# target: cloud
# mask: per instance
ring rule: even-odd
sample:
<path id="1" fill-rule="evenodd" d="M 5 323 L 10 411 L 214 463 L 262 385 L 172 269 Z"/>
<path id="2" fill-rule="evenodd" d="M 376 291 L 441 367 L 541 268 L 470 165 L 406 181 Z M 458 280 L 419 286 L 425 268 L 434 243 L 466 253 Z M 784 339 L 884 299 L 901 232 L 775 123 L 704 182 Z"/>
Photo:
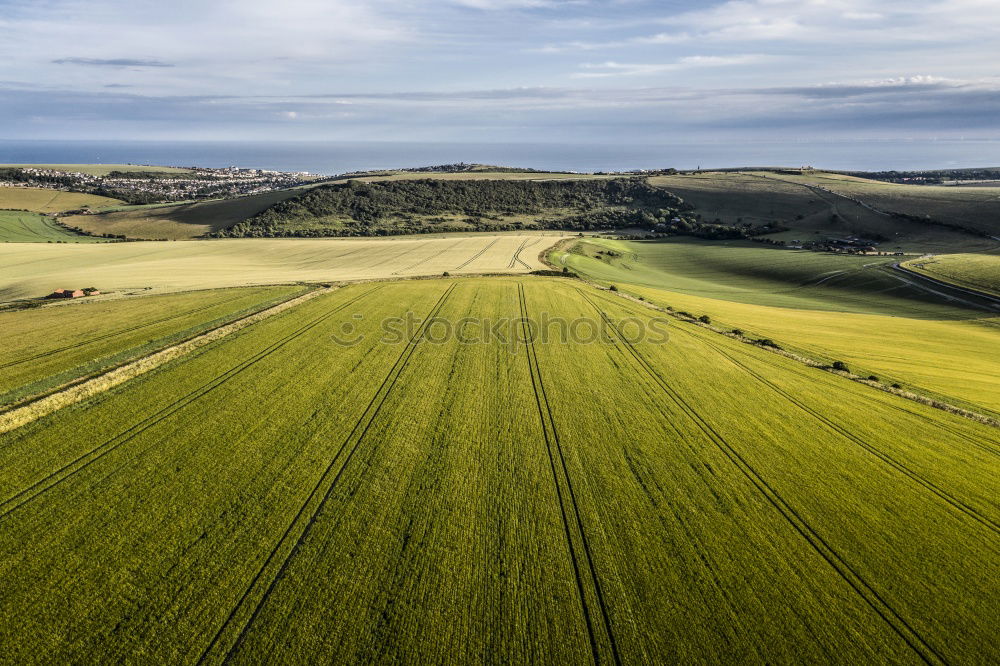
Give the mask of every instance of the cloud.
<path id="1" fill-rule="evenodd" d="M 96 66 L 125 67 L 173 67 L 173 64 L 157 60 L 149 59 L 141 59 L 119 58 L 108 59 L 94 58 L 69 57 L 56 59 L 50 62 L 61 65 L 66 64 Z"/>
<path id="2" fill-rule="evenodd" d="M 674 62 L 654 64 L 627 64 L 610 61 L 603 63 L 595 64 L 587 63 L 580 66 L 589 71 L 577 72 L 571 75 L 575 78 L 602 78 L 620 76 L 645 76 L 679 71 L 692 68 L 705 67 L 723 67 L 754 64 L 767 61 L 768 57 L 754 54 L 745 54 L 728 56 L 708 56 L 700 55 L 684 57 Z"/>

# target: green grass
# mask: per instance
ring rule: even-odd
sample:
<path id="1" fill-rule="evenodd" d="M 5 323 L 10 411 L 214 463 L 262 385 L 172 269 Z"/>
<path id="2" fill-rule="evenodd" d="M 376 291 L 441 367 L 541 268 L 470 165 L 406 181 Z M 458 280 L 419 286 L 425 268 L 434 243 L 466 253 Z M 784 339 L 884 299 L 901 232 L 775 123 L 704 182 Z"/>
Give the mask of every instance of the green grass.
<path id="1" fill-rule="evenodd" d="M 928 300 L 928 295 L 912 288 L 878 267 L 863 267 L 878 258 L 839 256 L 733 245 L 690 242 L 626 242 L 588 239 L 581 249 L 570 253 L 558 252 L 551 259 L 558 264 L 564 260 L 573 270 L 664 307 L 710 317 L 717 326 L 742 329 L 749 336 L 773 339 L 782 346 L 823 362 L 844 361 L 857 373 L 868 374 L 977 411 L 1000 414 L 1000 318 L 986 312 Z M 621 258 L 596 254 L 603 249 L 621 253 Z"/>
<path id="2" fill-rule="evenodd" d="M 102 196 L 38 188 L 0 187 L 0 209 L 24 210 L 41 213 L 54 213 L 85 208 L 90 208 L 94 209 L 121 204 L 118 200 Z"/>
<path id="3" fill-rule="evenodd" d="M 904 267 L 936 279 L 955 284 L 967 288 L 1000 296 L 1000 256 L 993 254 L 957 254 L 953 255 L 942 255 L 905 262 Z"/>
<path id="4" fill-rule="evenodd" d="M 213 290 L 140 298 L 63 304 L 37 309 L 0 313 L 0 328 L 5 334 L 4 353 L 0 361 L 0 405 L 42 392 L 76 378 L 118 364 L 279 300 L 284 300 L 301 289 L 293 287 L 263 287 L 231 290 Z"/>
<path id="5" fill-rule="evenodd" d="M 419 662 L 706 662 L 975 662 L 995 656 L 996 582 L 1000 479 L 995 430 L 797 364 L 697 328 L 672 325 L 669 344 L 624 343 L 614 323 L 649 312 L 567 279 L 472 279 L 357 285 L 314 299 L 149 375 L 0 438 L 0 646 L 8 660 L 187 662 Z M 612 323 L 607 341 L 462 344 L 418 325 L 409 344 L 380 343 L 383 320 L 409 312 L 452 322 L 470 315 L 492 320 L 549 315 Z M 351 347 L 332 344 L 348 323 L 365 338 Z"/>
<path id="6" fill-rule="evenodd" d="M 940 298 L 909 284 L 886 268 L 899 258 L 858 255 L 842 255 L 783 249 L 742 241 L 705 241 L 678 238 L 654 241 L 627 241 L 588 239 L 568 252 L 562 252 L 553 257 L 554 262 L 605 282 L 619 282 L 652 287 L 659 287 L 699 296 L 744 303 L 802 309 L 865 313 L 939 319 L 945 318 L 966 319 L 977 315 L 963 308 L 941 304 Z M 610 250 L 619 256 L 598 254 Z"/>
<path id="7" fill-rule="evenodd" d="M 0 210 L 0 242 L 27 242 L 31 243 L 62 242 L 78 243 L 83 242 L 102 242 L 100 239 L 72 232 L 55 223 L 52 218 L 34 212 L 11 210 Z"/>

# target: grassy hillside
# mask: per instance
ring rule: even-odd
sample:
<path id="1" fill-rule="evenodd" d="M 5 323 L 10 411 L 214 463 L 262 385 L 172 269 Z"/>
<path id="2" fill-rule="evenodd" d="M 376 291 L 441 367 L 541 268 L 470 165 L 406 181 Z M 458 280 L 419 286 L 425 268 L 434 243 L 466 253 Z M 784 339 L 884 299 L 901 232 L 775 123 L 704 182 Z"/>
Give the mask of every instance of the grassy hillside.
<path id="1" fill-rule="evenodd" d="M 183 361 L 0 438 L 0 648 L 10 661 L 29 661 L 42 651 L 55 661 L 416 662 L 597 663 L 892 662 L 967 663 L 997 660 L 994 620 L 1000 610 L 997 570 L 1000 474 L 994 430 L 830 375 L 693 327 L 671 326 L 668 344 L 626 336 L 615 323 L 631 317 L 653 328 L 647 311 L 568 280 L 479 279 L 353 286 L 301 305 Z M 470 345 L 419 324 L 394 343 L 383 340 L 381 322 L 411 310 L 424 321 L 455 322 L 470 316 L 520 327 L 543 314 L 604 324 L 608 338 L 549 341 L 493 337 Z M 349 322 L 361 339 L 356 345 L 333 344 Z"/>
<path id="2" fill-rule="evenodd" d="M 317 236 L 364 236 L 435 231 L 507 231 L 526 227 L 549 228 L 611 228 L 653 224 L 658 220 L 667 222 L 679 214 L 677 199 L 660 188 L 649 187 L 642 179 L 593 180 L 453 180 L 424 178 L 413 180 L 362 182 L 354 180 L 312 188 L 277 204 L 220 234 L 229 237 Z"/>
<path id="3" fill-rule="evenodd" d="M 860 200 L 882 211 L 906 214 L 929 222 L 962 227 L 985 235 L 1000 236 L 1000 192 L 994 187 L 962 187 L 910 185 L 880 182 L 845 175 L 820 172 L 804 172 L 787 174 L 769 175 L 793 182 L 817 186 Z"/>
<path id="4" fill-rule="evenodd" d="M 29 242 L 33 243 L 58 242 L 66 243 L 91 242 L 100 242 L 100 239 L 72 232 L 56 223 L 52 218 L 38 213 L 13 210 L 0 210 L 0 242 Z"/>
<path id="5" fill-rule="evenodd" d="M 772 339 L 782 346 L 821 361 L 845 360 L 856 373 L 870 374 L 979 411 L 1000 412 L 1000 319 L 994 314 L 934 301 L 874 266 L 863 267 L 870 259 L 757 248 L 717 247 L 692 242 L 636 243 L 596 240 L 574 253 L 557 252 L 552 259 L 581 273 L 657 304 L 698 315 L 708 314 L 716 326 L 741 329 L 751 337 Z M 621 253 L 621 258 L 596 253 L 601 250 Z"/>
<path id="6" fill-rule="evenodd" d="M 542 234 L 460 234 L 379 239 L 274 240 L 264 239 L 215 240 L 193 243 L 115 243 L 102 245 L 0 244 L 0 302 L 44 296 L 56 288 L 75 285 L 97 287 L 102 290 L 137 291 L 150 289 L 156 292 L 268 284 L 390 278 L 404 276 L 506 272 L 517 273 L 544 268 L 537 255 L 564 236 L 558 233 Z"/>
<path id="7" fill-rule="evenodd" d="M 0 405 L 42 392 L 76 378 L 125 361 L 224 321 L 297 293 L 301 288 L 284 286 L 252 288 L 236 290 L 211 290 L 131 299 L 59 304 L 39 309 L 0 312 L 0 328 L 5 334 L 4 352 L 0 365 Z"/>
<path id="8" fill-rule="evenodd" d="M 833 183 L 870 183 L 874 189 L 896 186 L 844 176 L 821 173 L 804 177 L 772 172 L 737 173 L 733 172 L 705 172 L 652 177 L 649 182 L 680 196 L 708 221 L 719 219 L 725 223 L 781 224 L 791 230 L 769 236 L 786 241 L 810 241 L 853 235 L 880 240 L 885 248 L 921 251 L 978 251 L 996 245 L 978 233 L 972 234 L 940 225 L 895 217 L 835 193 L 823 190 Z M 975 198 L 957 198 L 951 200 L 957 214 L 965 215 Z M 919 195 L 924 188 L 910 186 L 902 192 L 907 197 Z M 868 202 L 856 192 L 844 190 L 845 195 Z M 923 203 L 914 203 L 913 207 L 919 208 Z M 829 175 L 831 181 L 822 180 Z"/>
<path id="9" fill-rule="evenodd" d="M 941 255 L 904 262 L 905 267 L 933 278 L 972 289 L 1000 296 L 1000 254 L 957 254 L 955 255 Z"/>
<path id="10" fill-rule="evenodd" d="M 42 213 L 54 213 L 85 208 L 95 209 L 107 206 L 120 205 L 120 201 L 101 196 L 38 188 L 0 187 L 0 209 L 24 210 Z"/>
<path id="11" fill-rule="evenodd" d="M 227 228 L 258 213 L 276 203 L 296 195 L 300 191 L 291 189 L 270 192 L 230 199 L 158 206 L 135 206 L 97 215 L 68 216 L 65 223 L 81 228 L 90 233 L 122 235 L 131 238 L 179 240 L 190 239 Z"/>
<path id="12" fill-rule="evenodd" d="M 131 238 L 181 240 L 195 238 L 224 230 L 244 221 L 277 203 L 300 194 L 310 186 L 251 195 L 234 199 L 164 205 L 113 207 L 104 206 L 107 214 L 70 218 L 69 223 L 97 234 L 107 233 L 124 235 Z M 551 174 L 477 171 L 454 173 L 392 172 L 379 175 L 361 176 L 351 179 L 361 182 L 404 181 L 430 179 L 449 181 L 454 180 L 515 180 L 538 181 L 603 179 L 599 177 L 576 174 Z"/>
<path id="13" fill-rule="evenodd" d="M 745 303 L 803 309 L 868 313 L 927 318 L 970 318 L 970 312 L 964 307 L 942 305 L 940 296 L 921 290 L 886 269 L 896 258 L 860 255 L 841 255 L 782 249 L 741 241 L 714 242 L 677 238 L 652 241 L 625 241 L 589 239 L 555 258 L 557 264 L 565 265 L 600 280 L 664 288 L 700 296 Z"/>

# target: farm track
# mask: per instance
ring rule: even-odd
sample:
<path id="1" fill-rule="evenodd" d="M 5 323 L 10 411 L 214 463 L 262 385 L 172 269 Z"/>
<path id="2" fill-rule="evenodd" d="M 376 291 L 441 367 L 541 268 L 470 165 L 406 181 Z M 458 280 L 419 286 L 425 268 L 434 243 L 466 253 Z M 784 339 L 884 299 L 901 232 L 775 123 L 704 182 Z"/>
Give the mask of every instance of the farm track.
<path id="1" fill-rule="evenodd" d="M 580 565 L 582 561 L 594 590 L 607 642 L 610 646 L 614 663 L 618 665 L 622 663 L 602 587 L 593 562 L 592 552 L 584 527 L 575 493 L 547 395 L 538 360 L 531 331 L 528 325 L 528 312 L 523 286 L 519 282 L 518 291 L 522 331 L 536 405 L 538 410 L 564 528 L 594 660 L 598 664 L 602 662 L 601 647 L 594 621 L 587 599 L 584 580 Z M 582 553 L 578 553 L 566 507 L 567 498 L 573 514 L 576 528 L 582 548 Z M 558 456 L 566 489 L 565 498 L 553 451 L 553 442 Z"/>
<path id="2" fill-rule="evenodd" d="M 198 659 L 198 663 L 205 663 L 258 585 L 262 582 L 267 571 L 293 536 L 296 527 L 301 521 L 316 498 L 321 497 L 315 504 L 293 544 L 271 578 L 251 613 L 221 660 L 227 664 L 243 643 L 249 630 L 257 619 L 262 609 L 310 534 L 315 522 L 332 495 L 333 491 L 390 395 L 404 369 L 427 330 L 429 323 L 436 317 L 457 285 L 451 284 L 442 294 L 418 329 L 410 339 L 357 421 L 332 458 L 302 505 L 212 639 Z M 336 464 L 343 458 L 341 465 Z"/>
<path id="3" fill-rule="evenodd" d="M 461 264 L 453 270 L 458 270 L 463 268 L 470 264 L 480 257 L 484 254 L 494 245 L 498 242 L 499 238 L 495 239 L 479 250 L 471 257 Z"/>
<path id="4" fill-rule="evenodd" d="M 72 349 L 81 347 L 158 324 L 196 314 L 203 311 L 217 307 L 225 303 L 219 302 L 166 317 L 135 326 L 122 329 L 98 336 L 70 345 L 65 346 L 6 363 L 0 364 L 0 370 L 40 359 Z"/>
<path id="5" fill-rule="evenodd" d="M 132 440 L 137 436 L 212 391 L 306 333 L 339 312 L 361 299 L 383 287 L 379 286 L 371 289 L 319 316 L 290 334 L 275 342 L 160 410 L 86 452 L 70 462 L 8 498 L 0 502 L 0 521 L 4 520 L 7 516 Z"/>
<path id="6" fill-rule="evenodd" d="M 582 297 L 592 305 L 638 365 L 754 486 L 782 516 L 867 604 L 886 622 L 919 657 L 925 664 L 948 664 L 943 656 L 934 649 L 901 614 L 897 611 L 820 535 L 807 522 L 725 439 L 673 388 L 641 353 L 632 345 L 606 313 L 585 293 L 578 289 Z"/>
<path id="7" fill-rule="evenodd" d="M 908 467 L 902 463 L 817 411 L 808 406 L 791 394 L 750 368 L 710 341 L 706 340 L 708 346 L 756 380 L 768 387 L 836 433 L 851 441 L 934 494 L 958 511 L 971 518 L 995 533 L 1000 533 L 1000 526 L 976 510 L 950 494 L 939 486 Z"/>

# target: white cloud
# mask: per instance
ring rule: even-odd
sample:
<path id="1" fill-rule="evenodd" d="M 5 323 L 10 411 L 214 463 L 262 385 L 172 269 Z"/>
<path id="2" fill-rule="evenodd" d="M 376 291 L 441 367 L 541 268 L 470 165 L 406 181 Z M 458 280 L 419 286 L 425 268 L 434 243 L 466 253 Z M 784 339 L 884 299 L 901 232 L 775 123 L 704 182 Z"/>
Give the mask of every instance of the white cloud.
<path id="1" fill-rule="evenodd" d="M 573 78 L 603 78 L 619 76 L 647 76 L 702 67 L 722 67 L 748 65 L 762 62 L 771 59 L 765 56 L 754 54 L 741 54 L 743 55 L 721 56 L 697 55 L 684 57 L 674 62 L 649 64 L 623 63 L 612 61 L 601 63 L 586 63 L 580 66 L 586 71 L 573 73 Z"/>

